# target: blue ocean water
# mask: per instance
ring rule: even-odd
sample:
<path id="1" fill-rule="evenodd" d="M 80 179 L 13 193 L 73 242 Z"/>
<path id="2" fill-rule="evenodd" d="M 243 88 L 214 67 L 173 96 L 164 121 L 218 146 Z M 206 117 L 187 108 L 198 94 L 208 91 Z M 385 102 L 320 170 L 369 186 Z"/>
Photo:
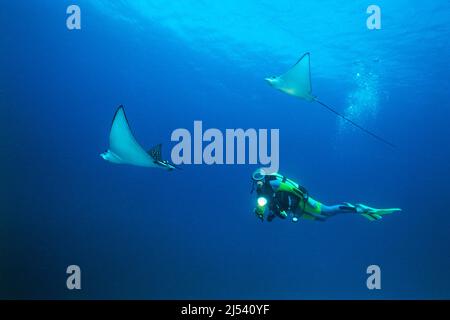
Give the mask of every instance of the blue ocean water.
<path id="1" fill-rule="evenodd" d="M 376 1 L 382 12 L 382 30 L 367 30 L 367 1 L 349 1 L 345 4 L 334 1 L 159 1 L 143 0 L 53 1 L 2 2 L 1 9 L 0 83 L 1 131 L 0 298 L 11 298 L 240 299 L 450 299 L 450 214 L 449 205 L 450 157 L 449 1 Z M 170 133 L 177 128 L 192 129 L 194 120 L 202 120 L 205 128 L 280 128 L 280 172 L 303 184 L 315 198 L 326 203 L 361 202 L 377 207 L 401 207 L 403 211 L 372 223 L 361 217 L 340 215 L 322 223 L 304 220 L 296 224 L 280 220 L 262 224 L 252 213 L 255 201 L 249 178 L 256 165 L 184 165 L 182 171 L 171 172 L 108 164 L 98 156 L 107 148 L 111 119 L 117 106 L 123 103 L 137 140 L 149 147 L 162 141 L 165 158 L 171 154 Z M 283 72 L 306 51 L 311 53 L 313 92 L 341 112 L 398 145 L 394 150 L 350 127 L 318 105 L 302 101 L 273 90 L 262 79 Z M 66 268 L 73 263 L 82 269 L 82 291 L 69 291 L 66 287 Z M 66 29 L 67 7 L 75 2 L 81 8 L 82 30 Z M 374 263 L 382 269 L 382 290 L 368 290 L 366 268 Z"/>

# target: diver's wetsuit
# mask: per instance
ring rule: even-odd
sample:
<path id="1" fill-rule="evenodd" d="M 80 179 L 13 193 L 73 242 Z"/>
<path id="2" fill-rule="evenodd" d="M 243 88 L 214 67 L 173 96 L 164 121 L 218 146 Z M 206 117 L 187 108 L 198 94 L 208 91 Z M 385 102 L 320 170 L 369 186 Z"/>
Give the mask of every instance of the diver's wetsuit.
<path id="1" fill-rule="evenodd" d="M 289 211 L 294 217 L 316 220 L 324 220 L 329 217 L 342 213 L 357 213 L 356 207 L 350 204 L 345 203 L 340 205 L 327 206 L 311 198 L 308 194 L 306 190 L 291 180 L 279 174 L 265 175 L 262 186 L 257 188 L 258 197 L 263 197 L 267 199 L 267 204 L 269 211 L 266 219 L 271 222 L 275 216 L 286 218 Z"/>
<path id="2" fill-rule="evenodd" d="M 266 218 L 270 221 L 277 216 L 285 219 L 290 213 L 294 222 L 300 218 L 320 221 L 324 221 L 328 218 L 341 213 L 348 213 L 361 215 L 371 221 L 380 220 L 385 215 L 401 211 L 401 208 L 392 208 L 382 209 L 372 208 L 363 204 L 357 204 L 345 203 L 338 205 L 327 206 L 311 198 L 305 188 L 293 181 L 277 173 L 267 174 L 263 170 L 259 169 L 253 173 L 252 178 L 257 187 L 258 200 L 255 212 L 260 219 L 264 220 L 267 207 L 269 212 Z"/>

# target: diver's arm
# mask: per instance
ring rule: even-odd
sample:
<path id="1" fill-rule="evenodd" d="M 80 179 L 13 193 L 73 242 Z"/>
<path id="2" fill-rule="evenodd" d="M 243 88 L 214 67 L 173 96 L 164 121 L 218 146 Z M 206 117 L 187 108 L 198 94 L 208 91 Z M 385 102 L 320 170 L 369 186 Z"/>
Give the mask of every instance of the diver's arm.
<path id="1" fill-rule="evenodd" d="M 258 206 L 256 206 L 254 210 L 255 215 L 262 221 L 264 221 L 264 210 L 260 210 L 262 209 Z"/>
<path id="2" fill-rule="evenodd" d="M 277 214 L 282 216 L 284 217 L 280 212 L 280 211 L 277 205 L 275 208 L 271 204 L 271 206 L 266 205 L 262 206 L 258 204 L 257 205 L 254 210 L 254 212 L 261 221 L 262 221 L 266 218 L 267 221 L 271 222 L 277 215 Z M 265 211 L 268 210 L 267 216 L 266 217 Z"/>
<path id="3" fill-rule="evenodd" d="M 257 202 L 256 207 L 255 206 L 254 212 L 261 221 L 264 221 L 265 213 L 267 205 L 267 203 L 263 204 L 263 205 Z"/>

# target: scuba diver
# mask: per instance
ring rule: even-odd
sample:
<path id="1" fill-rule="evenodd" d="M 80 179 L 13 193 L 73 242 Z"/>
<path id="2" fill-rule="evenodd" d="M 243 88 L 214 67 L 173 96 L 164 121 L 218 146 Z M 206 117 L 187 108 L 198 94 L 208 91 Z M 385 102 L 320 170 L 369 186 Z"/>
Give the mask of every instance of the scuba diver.
<path id="1" fill-rule="evenodd" d="M 344 202 L 342 204 L 329 206 L 321 203 L 311 198 L 306 189 L 295 182 L 278 173 L 268 174 L 262 169 L 258 169 L 252 174 L 253 186 L 252 193 L 256 185 L 257 201 L 257 205 L 254 211 L 257 216 L 263 221 L 266 216 L 266 220 L 270 222 L 276 217 L 284 219 L 290 215 L 293 222 L 297 222 L 299 218 L 312 220 L 323 221 L 337 214 L 346 213 L 355 214 L 359 214 L 371 221 L 380 220 L 384 215 L 396 212 L 402 210 L 400 208 L 382 209 L 375 209 L 362 204 L 352 204 Z M 264 215 L 267 207 L 268 214 Z"/>

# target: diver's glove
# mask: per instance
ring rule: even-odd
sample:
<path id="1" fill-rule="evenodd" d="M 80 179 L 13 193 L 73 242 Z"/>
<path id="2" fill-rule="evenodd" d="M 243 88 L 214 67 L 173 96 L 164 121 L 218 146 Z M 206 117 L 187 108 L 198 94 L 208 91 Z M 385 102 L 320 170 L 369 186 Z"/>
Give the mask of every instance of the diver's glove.
<path id="1" fill-rule="evenodd" d="M 262 221 L 264 221 L 264 216 L 265 208 L 263 207 L 257 206 L 254 210 L 254 211 L 258 218 Z"/>

